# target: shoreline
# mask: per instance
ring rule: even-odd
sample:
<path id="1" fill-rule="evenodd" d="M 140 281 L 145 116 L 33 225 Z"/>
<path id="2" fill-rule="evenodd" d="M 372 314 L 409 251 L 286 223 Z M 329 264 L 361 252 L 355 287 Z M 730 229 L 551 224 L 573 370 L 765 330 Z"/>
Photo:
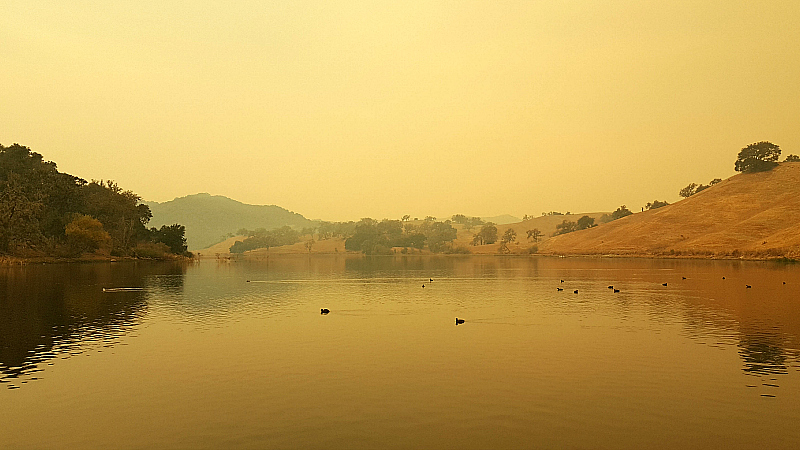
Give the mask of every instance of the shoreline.
<path id="1" fill-rule="evenodd" d="M 321 256 L 366 257 L 416 257 L 464 257 L 533 258 L 537 257 L 558 258 L 575 258 L 618 259 L 628 258 L 670 260 L 709 260 L 732 261 L 761 261 L 791 263 L 800 263 L 800 259 L 787 256 L 774 256 L 742 255 L 738 256 L 726 255 L 713 255 L 693 254 L 689 255 L 671 254 L 644 254 L 640 253 L 622 254 L 605 253 L 601 254 L 533 253 L 510 253 L 506 254 L 490 253 L 435 253 L 381 254 L 367 255 L 360 252 L 318 252 L 304 253 L 276 252 L 256 255 L 236 254 L 228 254 L 218 257 L 206 257 L 196 258 L 200 260 L 236 261 L 260 261 L 272 258 L 303 257 Z"/>
<path id="2" fill-rule="evenodd" d="M 425 252 L 401 254 L 402 253 L 366 255 L 360 252 L 286 252 L 276 251 L 257 254 L 221 254 L 213 256 L 206 256 L 195 253 L 193 257 L 174 255 L 163 258 L 134 257 L 130 256 L 116 257 L 101 255 L 89 255 L 73 258 L 50 256 L 21 257 L 15 256 L 0 256 L 0 267 L 34 264 L 66 264 L 109 263 L 139 261 L 180 261 L 191 262 L 204 260 L 219 261 L 256 261 L 274 258 L 324 256 L 363 257 L 497 257 L 529 258 L 536 257 L 618 259 L 627 258 L 673 260 L 711 260 L 734 261 L 764 261 L 788 263 L 800 263 L 800 255 L 772 255 L 742 254 L 736 255 L 734 251 L 727 254 L 717 254 L 693 253 L 689 254 L 673 253 L 562 253 L 554 252 L 520 253 L 436 253 Z"/>
<path id="3" fill-rule="evenodd" d="M 156 258 L 132 257 L 128 256 L 120 257 L 89 255 L 73 258 L 49 256 L 26 257 L 8 256 L 0 256 L 0 267 L 20 266 L 32 264 L 68 264 L 75 263 L 79 264 L 98 263 L 109 263 L 138 261 L 155 261 L 159 262 L 168 261 L 192 261 L 196 259 L 183 256 L 175 255 L 175 257 L 163 258 Z"/>

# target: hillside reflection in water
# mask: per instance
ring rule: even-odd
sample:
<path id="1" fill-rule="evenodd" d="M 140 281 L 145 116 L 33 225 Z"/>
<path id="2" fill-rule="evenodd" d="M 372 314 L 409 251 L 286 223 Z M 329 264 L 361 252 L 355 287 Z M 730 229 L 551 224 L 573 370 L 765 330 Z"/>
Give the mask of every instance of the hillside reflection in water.
<path id="1" fill-rule="evenodd" d="M 660 448 L 761 445 L 788 449 L 799 443 L 800 386 L 800 266 L 732 261 L 485 257 L 421 257 L 283 256 L 261 261 L 193 264 L 143 263 L 26 266 L 0 269 L 0 373 L 5 410 L 9 447 L 77 447 L 115 442 L 118 447 L 256 447 L 260 448 L 485 447 Z M 71 418 L 58 422 L 52 435 L 29 433 L 36 424 L 68 412 Z M 138 292 L 103 292 L 102 287 L 142 287 Z M 456 327 L 454 317 L 467 320 Z M 332 311 L 321 317 L 322 306 Z"/>

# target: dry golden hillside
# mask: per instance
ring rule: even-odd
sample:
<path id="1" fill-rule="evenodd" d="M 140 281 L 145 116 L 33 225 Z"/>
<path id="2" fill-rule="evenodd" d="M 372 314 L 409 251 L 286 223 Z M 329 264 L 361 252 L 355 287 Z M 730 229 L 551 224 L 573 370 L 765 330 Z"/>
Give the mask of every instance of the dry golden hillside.
<path id="1" fill-rule="evenodd" d="M 498 238 L 502 237 L 503 233 L 509 228 L 513 229 L 517 234 L 516 242 L 508 246 L 512 253 L 525 253 L 527 248 L 536 243 L 532 239 L 528 239 L 527 234 L 528 230 L 538 229 L 543 235 L 539 240 L 539 245 L 551 237 L 556 232 L 556 225 L 565 220 L 570 221 L 576 221 L 583 216 L 587 215 L 593 218 L 597 221 L 604 213 L 599 212 L 595 213 L 587 213 L 564 215 L 541 216 L 531 219 L 516 223 L 496 225 L 498 232 Z M 475 246 L 470 245 L 474 235 L 480 230 L 480 226 L 474 227 L 470 230 L 465 230 L 462 225 L 455 225 L 458 231 L 458 236 L 453 245 L 467 247 L 471 253 L 482 254 L 497 254 L 500 246 L 499 242 L 494 244 Z"/>
<path id="2" fill-rule="evenodd" d="M 632 215 L 594 228 L 555 237 L 542 244 L 540 252 L 554 254 L 581 254 L 718 256 L 733 257 L 784 257 L 797 258 L 800 254 L 800 163 L 782 163 L 770 172 L 736 175 L 712 187 L 679 202 L 662 208 Z"/>
<path id="3" fill-rule="evenodd" d="M 229 248 L 237 241 L 241 241 L 245 239 L 245 236 L 234 236 L 236 237 L 229 238 L 222 242 L 213 245 L 207 248 L 193 251 L 196 256 L 198 255 L 202 258 L 212 258 L 218 255 L 230 256 Z"/>

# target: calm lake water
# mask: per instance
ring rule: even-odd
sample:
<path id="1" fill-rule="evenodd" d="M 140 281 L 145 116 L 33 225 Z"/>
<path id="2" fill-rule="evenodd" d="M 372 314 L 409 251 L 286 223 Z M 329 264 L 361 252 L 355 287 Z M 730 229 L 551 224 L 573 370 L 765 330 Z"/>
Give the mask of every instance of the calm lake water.
<path id="1" fill-rule="evenodd" d="M 261 262 L 141 263 L 46 265 L 0 268 L 0 448 L 675 448 L 800 448 L 800 265 L 728 261 L 488 257 L 326 257 L 284 256 Z M 142 290 L 102 291 L 122 287 Z"/>

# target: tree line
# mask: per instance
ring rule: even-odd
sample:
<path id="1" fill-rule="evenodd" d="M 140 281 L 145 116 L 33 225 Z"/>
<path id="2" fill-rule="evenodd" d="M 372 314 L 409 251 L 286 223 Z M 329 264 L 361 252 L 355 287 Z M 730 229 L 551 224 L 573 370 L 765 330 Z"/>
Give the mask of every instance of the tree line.
<path id="1" fill-rule="evenodd" d="M 315 227 L 309 227 L 298 231 L 286 226 L 268 231 L 263 228 L 251 231 L 243 229 L 237 233 L 248 237 L 242 241 L 238 241 L 229 249 L 233 253 L 239 253 L 260 248 L 269 248 L 274 246 L 291 245 L 301 241 L 302 236 L 309 236 L 306 246 L 310 251 L 314 243 L 314 234 L 319 241 L 336 238 L 345 240 L 345 250 L 360 252 L 369 255 L 394 254 L 393 248 L 402 247 L 401 252 L 407 253 L 409 248 L 421 250 L 427 247 L 432 253 L 442 253 L 463 252 L 463 249 L 454 248 L 452 244 L 457 236 L 457 231 L 453 226 L 451 220 L 437 221 L 435 217 L 428 216 L 419 223 L 412 223 L 408 215 L 399 220 L 363 218 L 357 222 L 334 222 L 322 221 Z M 470 222 L 475 223 L 471 218 L 467 218 Z"/>
<path id="2" fill-rule="evenodd" d="M 452 225 L 450 220 L 443 221 L 436 221 L 436 217 L 428 216 L 419 225 L 408 221 L 384 219 L 380 221 L 369 218 L 362 219 L 354 225 L 353 234 L 345 240 L 345 250 L 360 251 L 365 254 L 393 254 L 392 247 L 397 247 L 423 249 L 426 245 L 432 253 L 453 252 L 452 242 L 457 238 L 457 231 Z"/>
<path id="3" fill-rule="evenodd" d="M 169 254 L 187 254 L 185 228 L 178 224 L 147 229 L 146 225 L 152 217 L 149 207 L 141 202 L 141 197 L 129 190 L 124 190 L 112 181 L 88 181 L 66 173 L 59 172 L 54 162 L 44 160 L 42 155 L 18 144 L 6 147 L 0 144 L 0 254 L 20 256 L 46 256 L 75 257 L 86 253 L 97 252 L 114 256 L 134 256 L 159 257 Z"/>
<path id="4" fill-rule="evenodd" d="M 264 227 L 251 231 L 244 229 L 239 230 L 237 234 L 248 236 L 244 241 L 237 241 L 228 249 L 232 253 L 242 253 L 246 251 L 262 248 L 268 248 L 276 246 L 289 245 L 293 244 L 299 241 L 301 233 L 293 229 L 288 225 L 268 231 Z"/>

